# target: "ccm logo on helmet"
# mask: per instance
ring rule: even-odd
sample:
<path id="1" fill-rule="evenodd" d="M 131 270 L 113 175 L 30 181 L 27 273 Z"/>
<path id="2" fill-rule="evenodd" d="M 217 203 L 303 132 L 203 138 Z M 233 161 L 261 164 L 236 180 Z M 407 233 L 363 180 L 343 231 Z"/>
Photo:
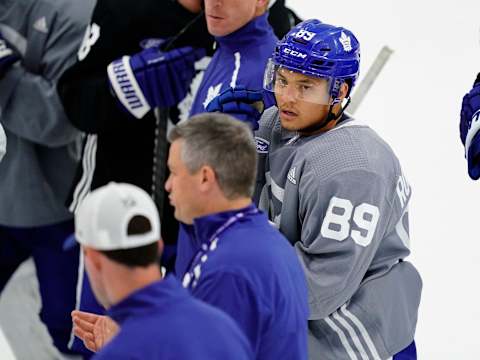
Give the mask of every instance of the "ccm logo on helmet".
<path id="1" fill-rule="evenodd" d="M 301 53 L 297 51 L 289 49 L 290 48 L 284 48 L 283 51 L 286 54 L 290 55 L 294 57 L 305 59 L 307 56 L 307 54 Z"/>

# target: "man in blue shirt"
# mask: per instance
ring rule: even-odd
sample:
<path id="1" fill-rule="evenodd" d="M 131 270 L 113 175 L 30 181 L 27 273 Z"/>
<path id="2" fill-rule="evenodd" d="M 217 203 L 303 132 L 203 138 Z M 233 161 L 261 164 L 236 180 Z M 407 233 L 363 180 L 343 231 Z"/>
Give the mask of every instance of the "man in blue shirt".
<path id="1" fill-rule="evenodd" d="M 243 87 L 254 90 L 261 90 L 264 70 L 277 40 L 273 30 L 268 21 L 269 0 L 226 0 L 222 1 L 204 0 L 206 25 L 210 34 L 215 37 L 216 51 L 211 59 L 200 56 L 200 52 L 185 48 L 180 53 L 178 49 L 165 52 L 160 48 L 149 48 L 130 57 L 124 57 L 111 63 L 108 68 L 108 74 L 111 87 L 117 98 L 126 111 L 138 119 L 142 118 L 155 107 L 165 108 L 178 103 L 179 119 L 185 120 L 196 114 L 205 112 L 207 105 L 223 91 L 229 88 Z M 254 123 L 254 119 L 251 115 L 236 111 L 238 109 L 223 109 L 228 113 Z M 194 78 L 195 70 L 200 71 Z"/>
<path id="2" fill-rule="evenodd" d="M 306 282 L 299 262 L 293 249 L 288 242 L 268 221 L 266 216 L 256 208 L 251 199 L 255 183 L 257 157 L 255 144 L 249 127 L 225 114 L 201 114 L 174 128 L 169 135 L 171 146 L 168 162 L 170 174 L 165 186 L 171 203 L 175 209 L 175 216 L 181 223 L 176 266 L 176 274 L 191 291 L 194 296 L 225 311 L 236 320 L 250 341 L 256 359 L 307 359 L 307 327 L 308 310 Z"/>
<path id="3" fill-rule="evenodd" d="M 195 297 L 224 311 L 235 320 L 249 340 L 255 359 L 269 360 L 286 359 L 298 360 L 307 359 L 307 330 L 308 308 L 306 281 L 302 269 L 293 249 L 288 242 L 268 221 L 266 216 L 254 206 L 251 199 L 255 183 L 257 154 L 250 127 L 224 114 L 207 114 L 196 116 L 173 129 L 168 138 L 172 142 L 168 164 L 171 173 L 165 186 L 171 203 L 175 209 L 175 216 L 181 223 L 176 271 L 178 276 Z M 105 327 L 94 333 L 91 328 L 78 323 L 88 333 L 76 332 L 83 339 L 101 340 L 106 336 Z M 92 324 L 102 318 L 90 315 Z"/>
<path id="4" fill-rule="evenodd" d="M 75 238 L 81 244 L 85 257 L 86 270 L 97 300 L 108 309 L 107 314 L 115 323 L 105 318 L 74 311 L 75 332 L 83 338 L 87 347 L 94 351 L 101 349 L 95 359 L 232 359 L 247 360 L 253 358 L 248 342 L 234 321 L 222 312 L 193 298 L 172 275 L 162 280 L 158 261 L 159 251 L 163 245 L 160 241 L 160 223 L 157 209 L 149 195 L 138 187 L 128 184 L 111 183 L 94 191 L 85 199 L 75 217 Z M 102 337 L 91 339 L 97 328 L 104 328 L 109 327 L 108 337 L 112 339 L 107 344 Z"/>

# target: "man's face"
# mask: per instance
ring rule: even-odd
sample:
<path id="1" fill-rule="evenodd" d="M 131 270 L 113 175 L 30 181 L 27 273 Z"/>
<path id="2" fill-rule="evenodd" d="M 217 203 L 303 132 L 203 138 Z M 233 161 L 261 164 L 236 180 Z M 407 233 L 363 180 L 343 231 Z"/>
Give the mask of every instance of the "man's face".
<path id="1" fill-rule="evenodd" d="M 82 251 L 84 251 L 85 265 L 86 270 L 92 289 L 97 300 L 101 304 L 106 308 L 109 308 L 111 304 L 108 298 L 106 290 L 103 284 L 102 277 L 99 270 L 97 268 L 92 257 L 92 252 L 82 247 Z"/>
<path id="2" fill-rule="evenodd" d="M 327 80 L 308 76 L 281 68 L 277 70 L 274 89 L 282 127 L 291 131 L 300 131 L 320 123 L 328 115 L 330 98 L 328 94 L 329 84 Z"/>
<path id="3" fill-rule="evenodd" d="M 205 0 L 205 14 L 209 33 L 214 36 L 225 36 L 231 34 L 245 25 L 255 17 L 258 6 L 265 3 L 265 1 L 257 0 Z"/>
<path id="4" fill-rule="evenodd" d="M 183 140 L 179 139 L 174 141 L 171 145 L 168 160 L 168 166 L 170 174 L 165 184 L 166 191 L 169 192 L 169 199 L 171 204 L 175 209 L 174 215 L 176 219 L 186 224 L 192 224 L 194 218 L 201 214 L 202 204 L 200 197 L 200 193 L 198 188 L 201 181 L 199 172 L 191 174 L 182 160 L 181 156 Z"/>

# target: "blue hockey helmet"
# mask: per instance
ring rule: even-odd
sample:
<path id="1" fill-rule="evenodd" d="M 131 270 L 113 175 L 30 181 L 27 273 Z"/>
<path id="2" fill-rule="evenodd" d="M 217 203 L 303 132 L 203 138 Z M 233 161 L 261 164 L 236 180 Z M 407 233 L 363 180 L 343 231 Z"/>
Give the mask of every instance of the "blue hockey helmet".
<path id="1" fill-rule="evenodd" d="M 359 75 L 360 57 L 360 49 L 358 41 L 352 32 L 342 27 L 325 24 L 314 18 L 300 23 L 289 31 L 282 40 L 278 42 L 272 56 L 269 60 L 264 77 L 264 89 L 275 92 L 280 88 L 276 84 L 276 77 L 278 69 L 283 69 L 313 77 L 326 79 L 328 88 L 327 96 L 322 99 L 317 97 L 314 102 L 325 104 L 331 104 L 339 101 L 338 95 L 341 84 L 348 80 L 350 90 L 352 89 Z"/>

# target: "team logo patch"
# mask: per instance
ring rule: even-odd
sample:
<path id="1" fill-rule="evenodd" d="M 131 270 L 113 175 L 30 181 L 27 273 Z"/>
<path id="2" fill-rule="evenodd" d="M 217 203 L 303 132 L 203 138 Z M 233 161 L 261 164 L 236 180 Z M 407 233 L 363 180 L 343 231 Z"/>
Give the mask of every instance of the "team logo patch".
<path id="1" fill-rule="evenodd" d="M 339 40 L 343 47 L 344 51 L 348 52 L 352 50 L 351 42 L 351 38 L 348 36 L 342 31 L 341 36 L 339 39 Z"/>
<path id="2" fill-rule="evenodd" d="M 46 34 L 47 32 L 48 34 L 48 28 L 45 16 L 44 16 L 35 21 L 34 25 L 33 23 L 33 28 L 38 31 Z"/>
<path id="3" fill-rule="evenodd" d="M 269 147 L 269 143 L 268 141 L 264 139 L 259 137 L 255 137 L 255 141 L 256 145 L 257 153 L 265 154 L 268 153 Z"/>
<path id="4" fill-rule="evenodd" d="M 211 101 L 219 95 L 221 90 L 222 86 L 223 83 L 220 83 L 212 87 L 211 85 L 209 89 L 208 88 L 208 93 L 206 98 L 203 104 L 204 108 L 206 109 L 206 108 Z"/>

